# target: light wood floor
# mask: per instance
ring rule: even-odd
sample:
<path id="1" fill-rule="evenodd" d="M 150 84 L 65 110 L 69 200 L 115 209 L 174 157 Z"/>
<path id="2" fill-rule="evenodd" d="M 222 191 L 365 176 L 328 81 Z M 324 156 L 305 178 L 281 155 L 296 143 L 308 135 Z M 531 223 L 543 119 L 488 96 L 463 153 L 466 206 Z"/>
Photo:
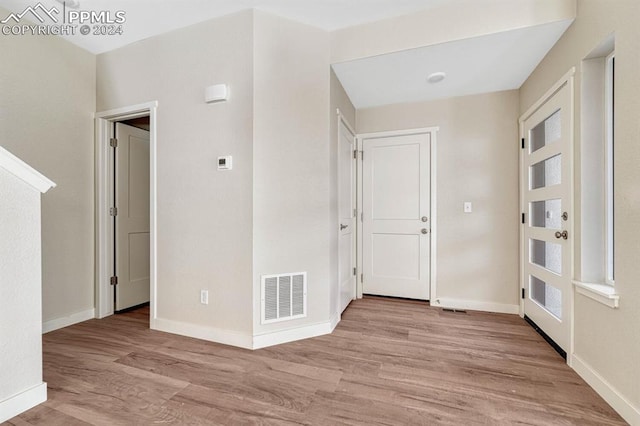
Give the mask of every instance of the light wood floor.
<path id="1" fill-rule="evenodd" d="M 352 302 L 334 334 L 255 351 L 250 351 L 148 330 L 148 309 L 90 321 L 44 335 L 44 377 L 49 387 L 49 401 L 11 420 L 4 425 L 98 425 L 205 424 L 301 424 L 468 425 L 482 424 L 555 425 L 595 425 L 626 424 L 607 404 L 579 378 L 533 329 L 517 316 L 470 312 L 466 314 L 445 312 L 422 303 L 373 298 Z"/>

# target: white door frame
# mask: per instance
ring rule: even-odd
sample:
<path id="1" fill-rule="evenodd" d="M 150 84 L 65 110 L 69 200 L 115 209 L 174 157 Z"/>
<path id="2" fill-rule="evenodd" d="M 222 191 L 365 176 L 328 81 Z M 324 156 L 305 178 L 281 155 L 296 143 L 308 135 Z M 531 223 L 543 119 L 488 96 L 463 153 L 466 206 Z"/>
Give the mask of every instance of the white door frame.
<path id="1" fill-rule="evenodd" d="M 565 85 L 568 85 L 570 99 L 569 129 L 570 147 L 566 157 L 571 158 L 571 171 L 569 179 L 569 202 L 574 219 L 570 223 L 571 246 L 570 263 L 570 279 L 572 283 L 575 278 L 575 260 L 576 240 L 575 236 L 576 222 L 575 195 L 574 191 L 575 169 L 576 160 L 574 156 L 575 148 L 575 118 L 575 76 L 576 68 L 574 66 L 563 76 L 540 98 L 519 118 L 519 134 L 521 139 L 526 138 L 524 122 L 530 117 Z M 572 284 L 565 296 L 569 298 L 569 311 L 567 315 L 570 321 L 569 330 L 569 346 L 566 350 L 567 354 L 567 364 L 571 366 L 574 349 L 574 290 Z M 520 225 L 520 260 L 519 264 L 520 270 L 520 293 L 526 290 L 525 267 L 526 259 L 524 259 L 525 247 L 525 224 Z M 521 148 L 519 174 L 520 178 L 519 187 L 520 208 L 522 213 L 527 212 L 524 200 L 524 193 L 522 189 L 522 169 L 524 165 L 525 150 Z M 520 297 L 519 315 L 524 318 L 524 299 Z M 529 219 L 529 214 L 527 214 L 527 222 Z"/>
<path id="2" fill-rule="evenodd" d="M 345 126 L 354 137 L 354 146 L 357 150 L 357 144 L 356 133 L 353 127 L 344 115 L 339 108 L 336 109 L 337 119 L 337 140 L 336 163 L 339 168 L 340 142 L 340 125 L 344 124 Z M 336 170 L 338 177 L 336 187 L 336 193 L 338 196 L 338 207 L 336 215 L 337 224 L 341 224 L 340 209 L 340 200 L 339 196 L 341 190 L 339 176 L 339 169 Z M 338 310 L 341 310 L 341 284 L 339 275 L 340 271 L 340 250 L 338 250 L 338 283 L 337 302 Z M 356 261 L 356 289 L 355 293 L 357 299 L 358 291 L 358 274 L 359 268 Z M 359 249 L 357 245 L 359 232 L 357 228 L 355 231 L 356 247 L 356 260 L 357 258 Z M 340 237 L 340 232 L 338 229 L 337 234 L 339 243 Z M 357 175 L 358 165 L 356 160 L 356 177 Z M 357 183 L 356 185 L 356 200 L 358 191 Z M 358 222 L 356 214 L 356 223 Z"/>
<path id="3" fill-rule="evenodd" d="M 431 185 L 430 190 L 430 219 L 431 223 L 430 236 L 430 302 L 431 306 L 440 306 L 440 302 L 437 298 L 436 271 L 437 237 L 437 199 L 436 195 L 437 181 L 436 179 L 437 175 L 436 165 L 437 161 L 437 133 L 440 127 L 429 127 L 413 129 L 356 134 L 356 141 L 357 147 L 359 154 L 359 160 L 357 163 L 357 215 L 356 219 L 357 225 L 357 248 L 356 252 L 357 260 L 357 298 L 363 298 L 363 224 L 362 220 L 363 208 L 363 169 L 362 165 L 363 155 L 363 139 L 410 135 L 419 134 L 430 134 L 430 181 Z"/>
<path id="4" fill-rule="evenodd" d="M 108 209 L 113 206 L 113 159 L 111 153 L 110 140 L 113 136 L 113 123 L 121 121 L 145 116 L 149 116 L 150 124 L 150 311 L 150 324 L 152 329 L 156 318 L 157 259 L 157 141 L 156 122 L 158 101 L 145 103 L 106 111 L 95 114 L 95 132 L 96 208 L 95 218 L 96 222 L 96 270 L 95 274 L 96 318 L 102 318 L 114 314 L 114 289 L 110 282 L 110 277 L 112 273 L 114 249 L 113 244 L 113 221 Z"/>

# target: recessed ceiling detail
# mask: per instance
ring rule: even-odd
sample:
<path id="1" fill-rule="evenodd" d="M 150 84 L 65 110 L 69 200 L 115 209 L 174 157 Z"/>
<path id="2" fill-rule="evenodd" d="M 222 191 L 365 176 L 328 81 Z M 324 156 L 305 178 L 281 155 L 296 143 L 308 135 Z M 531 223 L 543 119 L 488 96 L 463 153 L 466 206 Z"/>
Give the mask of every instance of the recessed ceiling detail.
<path id="1" fill-rule="evenodd" d="M 515 89 L 519 88 L 570 25 L 573 20 L 565 20 L 534 26 L 478 37 L 334 64 L 332 66 L 336 74 L 356 108 L 365 108 L 398 103 L 415 102 Z M 436 84 L 425 84 L 425 76 L 439 72 L 446 73 L 446 79 Z"/>

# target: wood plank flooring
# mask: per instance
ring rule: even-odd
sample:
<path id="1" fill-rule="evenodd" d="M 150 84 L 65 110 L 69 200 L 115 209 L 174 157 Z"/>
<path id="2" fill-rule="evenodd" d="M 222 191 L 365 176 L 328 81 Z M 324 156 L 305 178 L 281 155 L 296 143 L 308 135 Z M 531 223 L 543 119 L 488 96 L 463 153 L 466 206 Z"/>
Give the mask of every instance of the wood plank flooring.
<path id="1" fill-rule="evenodd" d="M 44 379 L 48 383 L 49 401 L 2 425 L 141 425 L 164 424 L 204 425 L 281 425 L 298 424 L 321 425 L 617 425 L 627 424 L 591 389 L 537 333 L 518 316 L 474 312 L 450 313 L 421 303 L 369 297 L 352 303 L 332 335 L 251 351 L 148 330 L 148 308 L 99 320 L 93 320 L 44 335 Z"/>

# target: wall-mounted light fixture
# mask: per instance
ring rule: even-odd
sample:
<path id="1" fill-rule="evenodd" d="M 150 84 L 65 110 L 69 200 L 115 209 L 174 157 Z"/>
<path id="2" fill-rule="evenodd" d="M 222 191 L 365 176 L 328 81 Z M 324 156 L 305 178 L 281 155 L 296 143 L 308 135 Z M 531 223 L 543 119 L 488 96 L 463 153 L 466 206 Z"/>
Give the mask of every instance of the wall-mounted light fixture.
<path id="1" fill-rule="evenodd" d="M 216 84 L 218 85 L 213 85 L 205 88 L 205 103 L 213 103 L 217 102 L 226 101 L 229 95 L 229 91 L 226 84 Z"/>

